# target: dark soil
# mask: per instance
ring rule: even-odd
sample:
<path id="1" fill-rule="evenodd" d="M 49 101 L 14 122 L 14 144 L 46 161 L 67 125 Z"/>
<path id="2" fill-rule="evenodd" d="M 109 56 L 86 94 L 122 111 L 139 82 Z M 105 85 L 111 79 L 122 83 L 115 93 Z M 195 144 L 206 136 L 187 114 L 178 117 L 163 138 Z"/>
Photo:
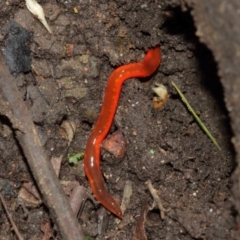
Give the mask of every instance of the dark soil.
<path id="1" fill-rule="evenodd" d="M 27 54 L 31 54 L 31 63 L 39 76 L 29 71 L 26 63 L 21 67 L 8 61 L 9 68 L 15 78 L 16 84 L 31 114 L 49 159 L 54 156 L 64 155 L 61 167 L 60 180 L 68 181 L 77 180 L 91 191 L 84 173 L 82 160 L 75 167 L 68 163 L 67 154 L 75 154 L 83 151 L 88 137 L 99 113 L 106 83 L 109 75 L 116 67 L 131 62 L 141 61 L 146 51 L 153 46 L 160 45 L 162 52 L 162 62 L 157 72 L 147 80 L 131 79 L 124 84 L 118 108 L 110 134 L 118 130 L 124 134 L 126 145 L 126 152 L 123 158 L 117 159 L 103 149 L 101 166 L 109 192 L 121 203 L 125 184 L 130 181 L 132 185 L 132 194 L 122 221 L 118 222 L 112 214 L 105 215 L 106 224 L 99 231 L 99 220 L 103 207 L 87 200 L 77 216 L 85 234 L 95 239 L 134 239 L 139 216 L 145 200 L 151 207 L 153 200 L 145 182 L 150 179 L 165 207 L 170 209 L 164 220 L 160 218 L 160 211 L 156 208 L 148 211 L 144 224 L 147 239 L 237 239 L 238 221 L 236 208 L 233 203 L 231 176 L 236 166 L 235 155 L 231 141 L 232 134 L 230 124 L 235 134 L 237 122 L 231 122 L 227 112 L 233 110 L 233 115 L 235 104 L 228 101 L 230 93 L 219 61 L 220 57 L 216 57 L 213 40 L 207 36 L 203 29 L 200 35 L 200 26 L 203 21 L 201 8 L 189 1 L 185 6 L 184 1 L 109 1 L 105 0 L 97 1 L 76 0 L 68 1 L 38 1 L 43 7 L 53 34 L 49 34 L 43 26 L 27 9 L 23 1 L 16 0 L 0 1 L 1 46 L 7 59 L 11 43 L 17 50 L 22 47 L 12 43 L 12 34 L 19 36 L 21 28 L 25 28 L 22 43 L 26 56 L 19 62 L 28 61 Z M 48 207 L 43 204 L 39 206 L 19 201 L 19 192 L 24 182 L 34 181 L 26 159 L 16 139 L 11 125 L 5 116 L 1 116 L 0 149 L 0 188 L 15 222 L 24 239 L 43 239 L 42 223 L 49 221 Z M 171 81 L 177 84 L 221 147 L 220 152 L 195 121 L 172 86 Z M 169 98 L 163 109 L 154 109 L 152 103 L 153 93 L 151 89 L 157 83 L 163 83 L 168 89 Z M 17 239 L 3 207 L 0 207 L 0 239 Z M 61 135 L 60 126 L 64 120 L 73 121 L 77 127 L 73 140 L 68 147 L 68 141 Z M 61 239 L 52 219 L 53 239 Z M 72 57 L 66 54 L 67 43 L 73 45 Z M 204 10 L 213 8 L 212 1 L 206 1 Z M 234 144 L 237 153 L 237 140 L 237 133 Z M 16 58 L 24 53 L 15 53 Z M 12 30 L 11 26 L 15 26 L 18 30 Z M 236 186 L 235 195 L 239 194 Z M 79 12 L 74 14 L 74 8 Z M 231 119 L 238 116 L 231 115 Z"/>

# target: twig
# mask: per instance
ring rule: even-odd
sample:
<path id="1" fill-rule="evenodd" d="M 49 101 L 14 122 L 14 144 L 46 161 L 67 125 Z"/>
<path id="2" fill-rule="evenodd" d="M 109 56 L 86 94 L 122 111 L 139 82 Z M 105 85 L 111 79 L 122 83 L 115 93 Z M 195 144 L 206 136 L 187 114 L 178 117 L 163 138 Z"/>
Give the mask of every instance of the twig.
<path id="1" fill-rule="evenodd" d="M 180 96 L 182 100 L 185 104 L 190 112 L 198 123 L 202 129 L 211 140 L 218 149 L 221 150 L 221 149 L 217 142 L 210 132 L 208 130 L 206 126 L 205 125 L 197 115 L 194 110 L 191 106 L 188 101 L 180 90 L 175 83 L 172 82 L 172 84 L 175 89 Z"/>
<path id="2" fill-rule="evenodd" d="M 149 179 L 146 183 L 149 190 L 154 200 L 154 201 L 157 205 L 160 211 L 161 218 L 164 219 L 165 217 L 165 212 L 171 211 L 169 210 L 171 209 L 167 209 L 163 207 L 161 200 L 157 194 L 156 191 L 152 185 L 152 184 L 150 180 Z"/>
<path id="3" fill-rule="evenodd" d="M 133 239 L 134 240 L 147 240 L 146 232 L 144 227 L 146 220 L 146 214 L 147 214 L 149 209 L 148 204 L 146 199 L 145 199 L 142 204 L 141 211 L 141 213 L 137 221 L 135 233 Z"/>
<path id="4" fill-rule="evenodd" d="M 19 240 L 24 240 L 19 231 L 9 211 L 8 210 L 6 203 L 1 193 L 0 194 L 0 198 L 3 206 L 6 212 L 10 222 Z"/>
<path id="5" fill-rule="evenodd" d="M 30 115 L 14 82 L 6 66 L 2 53 L 0 51 L 0 110 L 1 114 L 7 116 L 12 124 L 12 128 L 15 130 L 16 136 L 23 150 L 28 162 L 30 168 L 45 202 L 49 209 L 53 219 L 57 225 L 61 235 L 61 239 L 72 240 L 84 240 L 84 236 L 80 227 L 72 211 L 65 195 L 62 189 L 51 164 L 44 151 L 36 129 L 31 119 Z"/>

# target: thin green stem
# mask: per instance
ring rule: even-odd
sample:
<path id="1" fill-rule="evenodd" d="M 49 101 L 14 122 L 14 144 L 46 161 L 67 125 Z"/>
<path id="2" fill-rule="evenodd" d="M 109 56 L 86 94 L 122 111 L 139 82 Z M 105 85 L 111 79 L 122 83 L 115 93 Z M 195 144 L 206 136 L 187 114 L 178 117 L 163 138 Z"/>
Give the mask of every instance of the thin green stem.
<path id="1" fill-rule="evenodd" d="M 190 112 L 193 116 L 202 129 L 211 140 L 218 149 L 221 150 L 221 149 L 216 140 L 209 131 L 205 125 L 198 116 L 191 106 L 188 101 L 185 97 L 184 95 L 175 83 L 172 82 L 172 84 L 175 89 L 180 96 L 183 102 L 187 107 Z"/>

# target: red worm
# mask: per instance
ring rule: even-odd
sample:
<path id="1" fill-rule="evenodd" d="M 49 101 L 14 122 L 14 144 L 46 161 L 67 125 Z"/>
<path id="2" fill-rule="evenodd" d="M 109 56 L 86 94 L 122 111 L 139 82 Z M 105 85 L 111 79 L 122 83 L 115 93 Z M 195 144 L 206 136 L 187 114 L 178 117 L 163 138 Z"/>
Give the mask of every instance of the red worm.
<path id="1" fill-rule="evenodd" d="M 107 81 L 107 85 L 102 107 L 99 117 L 97 121 L 87 142 L 87 143 L 84 155 L 84 166 L 85 172 L 94 195 L 99 202 L 107 209 L 118 217 L 122 219 L 123 215 L 119 205 L 111 195 L 109 194 L 104 186 L 104 182 L 100 168 L 100 145 L 103 140 L 106 136 L 110 128 L 116 111 L 123 82 L 129 78 L 140 77 L 147 77 L 154 73 L 158 67 L 160 63 L 161 59 L 161 54 L 159 46 L 149 50 L 144 58 L 141 62 L 135 63 L 131 63 L 120 67 L 114 70 Z"/>

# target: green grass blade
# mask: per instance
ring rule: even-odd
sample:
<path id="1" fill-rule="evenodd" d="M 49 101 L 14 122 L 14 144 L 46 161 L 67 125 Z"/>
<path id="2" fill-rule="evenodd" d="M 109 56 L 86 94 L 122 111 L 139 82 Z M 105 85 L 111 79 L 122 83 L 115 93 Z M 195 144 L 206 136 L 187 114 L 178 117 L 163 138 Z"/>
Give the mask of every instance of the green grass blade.
<path id="1" fill-rule="evenodd" d="M 220 150 L 221 150 L 221 149 L 216 140 L 209 131 L 205 125 L 198 116 L 191 106 L 188 101 L 185 97 L 184 95 L 175 83 L 172 82 L 172 84 L 175 89 L 180 96 L 183 102 L 187 107 L 190 112 L 193 116 L 202 129 L 211 140 L 216 147 Z"/>

